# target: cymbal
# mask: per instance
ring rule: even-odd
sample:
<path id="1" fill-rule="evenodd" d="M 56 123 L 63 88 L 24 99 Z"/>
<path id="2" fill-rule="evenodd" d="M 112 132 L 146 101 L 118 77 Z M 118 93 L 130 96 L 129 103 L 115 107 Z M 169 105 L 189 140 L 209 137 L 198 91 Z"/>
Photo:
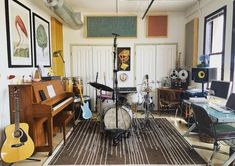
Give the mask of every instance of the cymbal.
<path id="1" fill-rule="evenodd" d="M 152 92 L 152 89 L 150 88 L 146 88 L 141 91 L 145 92 Z"/>
<path id="2" fill-rule="evenodd" d="M 105 85 L 94 82 L 90 82 L 89 84 L 93 87 L 97 89 L 107 91 L 111 91 L 109 92 L 113 91 L 113 89 Z"/>

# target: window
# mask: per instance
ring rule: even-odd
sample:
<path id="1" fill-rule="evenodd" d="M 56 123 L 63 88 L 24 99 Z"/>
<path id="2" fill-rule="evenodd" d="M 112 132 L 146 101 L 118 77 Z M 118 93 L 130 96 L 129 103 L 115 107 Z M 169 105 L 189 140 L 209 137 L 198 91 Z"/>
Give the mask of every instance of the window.
<path id="1" fill-rule="evenodd" d="M 231 67 L 230 76 L 230 80 L 233 81 L 233 93 L 235 93 L 235 65 L 234 67 L 235 61 L 235 0 L 233 3 L 233 17 L 232 32 L 232 43 L 231 58 Z"/>
<path id="2" fill-rule="evenodd" d="M 204 34 L 204 54 L 206 54 L 210 56 L 209 65 L 211 67 L 216 67 L 217 69 L 217 79 L 219 80 L 223 80 L 224 62 L 224 52 L 225 40 L 226 12 L 226 7 L 224 7 L 220 9 L 205 17 Z"/>

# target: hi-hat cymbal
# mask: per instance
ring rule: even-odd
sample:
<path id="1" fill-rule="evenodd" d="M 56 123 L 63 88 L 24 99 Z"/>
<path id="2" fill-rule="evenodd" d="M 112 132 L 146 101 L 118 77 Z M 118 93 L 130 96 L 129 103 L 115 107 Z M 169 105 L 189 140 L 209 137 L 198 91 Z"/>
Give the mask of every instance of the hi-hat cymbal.
<path id="1" fill-rule="evenodd" d="M 146 88 L 141 91 L 145 92 L 152 92 L 152 88 Z"/>
<path id="2" fill-rule="evenodd" d="M 93 87 L 97 89 L 107 91 L 111 91 L 109 92 L 113 91 L 113 89 L 105 85 L 94 82 L 90 82 L 89 84 Z"/>

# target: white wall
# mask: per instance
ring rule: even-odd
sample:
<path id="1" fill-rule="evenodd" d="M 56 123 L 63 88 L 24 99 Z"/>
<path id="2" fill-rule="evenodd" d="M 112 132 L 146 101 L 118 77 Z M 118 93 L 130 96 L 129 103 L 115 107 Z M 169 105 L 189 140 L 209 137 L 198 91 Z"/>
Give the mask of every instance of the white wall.
<path id="1" fill-rule="evenodd" d="M 6 27 L 5 14 L 5 1 L 0 1 L 0 18 L 1 16 L 0 23 L 0 52 L 0 58 L 1 56 L 0 65 L 0 115 L 0 147 L 4 136 L 3 135 L 3 131 L 4 127 L 10 123 L 9 99 L 8 88 L 8 84 L 11 82 L 6 78 L 11 74 L 16 75 L 17 80 L 18 79 L 22 78 L 23 75 L 28 76 L 28 75 L 32 75 L 35 70 L 35 68 L 8 68 L 8 61 L 7 56 L 8 58 L 7 47 Z M 18 0 L 31 9 L 31 11 L 36 13 L 50 22 L 50 16 L 36 7 L 30 2 L 27 0 Z M 32 17 L 32 12 L 31 15 Z M 33 38 L 32 41 L 33 43 Z"/>
<path id="2" fill-rule="evenodd" d="M 224 6 L 227 5 L 227 10 L 226 29 L 226 34 L 225 39 L 226 37 L 225 44 L 225 56 L 224 75 L 224 80 L 230 80 L 230 69 L 231 51 L 232 31 L 232 25 L 233 7 L 233 0 L 202 0 L 204 1 L 200 1 L 200 10 L 197 9 L 199 9 L 199 5 L 196 5 L 189 9 L 186 13 L 186 17 L 187 23 L 195 17 L 199 17 L 199 39 L 198 43 L 199 49 L 199 55 L 203 54 L 203 47 L 204 29 L 204 20 L 206 16 Z"/>
<path id="3" fill-rule="evenodd" d="M 134 44 L 141 43 L 141 44 L 146 43 L 170 43 L 174 42 L 178 43 L 179 49 L 177 51 L 182 52 L 182 56 L 181 61 L 184 62 L 184 49 L 185 27 L 185 17 L 183 12 L 171 12 L 169 13 L 151 13 L 151 15 L 158 14 L 167 14 L 168 16 L 168 37 L 166 38 L 147 38 L 146 35 L 147 34 L 146 29 L 146 19 L 142 20 L 140 15 L 139 17 L 138 15 L 138 21 L 137 19 L 138 24 L 137 29 L 138 31 L 137 38 L 118 38 L 117 43 L 118 43 L 118 47 L 131 47 L 131 54 L 132 58 L 134 54 Z M 64 27 L 63 31 L 64 35 L 64 52 L 66 64 L 66 75 L 68 76 L 72 76 L 70 70 L 70 45 L 73 44 L 85 44 L 89 45 L 106 44 L 113 44 L 113 38 L 101 38 L 97 39 L 93 38 L 89 38 L 89 39 L 85 37 L 84 32 L 85 26 L 83 26 L 81 30 L 73 30 L 65 26 Z M 83 16 L 90 15 L 102 15 L 104 14 L 98 13 L 84 13 Z M 115 15 L 115 13 L 109 13 L 109 15 Z M 122 13 L 121 13 L 120 15 L 126 15 Z"/>

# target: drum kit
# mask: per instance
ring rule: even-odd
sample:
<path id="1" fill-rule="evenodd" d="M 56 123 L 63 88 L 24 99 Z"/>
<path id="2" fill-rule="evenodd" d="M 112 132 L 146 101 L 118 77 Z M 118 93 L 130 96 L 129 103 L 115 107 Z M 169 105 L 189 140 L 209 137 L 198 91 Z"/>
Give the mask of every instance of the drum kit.
<path id="1" fill-rule="evenodd" d="M 132 121 L 134 116 L 133 114 L 132 105 L 143 105 L 145 109 L 145 118 L 144 125 L 145 129 L 148 123 L 151 113 L 152 110 L 154 106 L 152 99 L 149 94 L 152 91 L 150 86 L 149 85 L 142 90 L 147 94 L 143 96 L 141 93 L 128 93 L 124 95 L 121 95 L 121 94 L 117 92 L 118 101 L 117 106 L 117 115 L 116 112 L 116 105 L 115 101 L 112 97 L 108 97 L 102 94 L 103 91 L 107 92 L 111 92 L 114 93 L 114 92 L 113 88 L 107 86 L 96 82 L 90 82 L 89 84 L 93 87 L 100 91 L 100 92 L 97 98 L 99 98 L 99 106 L 100 104 L 97 114 L 98 118 L 101 123 L 102 131 L 106 131 L 110 132 L 114 135 L 113 138 L 113 145 L 117 145 L 122 138 L 122 137 L 126 137 L 128 138 L 131 134 L 130 135 L 130 130 L 132 126 Z M 118 119 L 118 124 L 116 127 L 116 119 Z"/>
<path id="2" fill-rule="evenodd" d="M 143 97 L 140 93 L 131 93 L 127 94 L 123 97 L 119 92 L 118 86 L 117 71 L 118 73 L 117 66 L 117 62 L 116 58 L 117 50 L 117 46 L 116 42 L 118 34 L 113 33 L 114 37 L 114 42 L 113 46 L 114 48 L 113 55 L 114 53 L 113 72 L 113 88 L 107 86 L 96 82 L 90 82 L 89 84 L 93 87 L 100 91 L 99 97 L 100 105 L 99 111 L 97 112 L 101 123 L 101 131 L 104 131 L 108 133 L 112 136 L 113 141 L 113 145 L 117 145 L 122 138 L 125 137 L 127 138 L 130 137 L 131 133 L 130 131 L 132 126 L 133 114 L 131 107 L 133 104 L 136 105 L 141 105 L 143 102 L 146 106 L 146 111 L 145 120 L 147 121 L 149 117 L 149 111 L 153 104 L 149 95 L 151 91 L 151 89 L 149 85 L 143 90 L 148 94 Z M 102 96 L 102 91 L 111 92 L 112 92 L 112 97 L 110 98 L 106 98 Z M 106 100 L 112 101 L 108 105 L 103 108 L 102 107 L 102 103 Z"/>

